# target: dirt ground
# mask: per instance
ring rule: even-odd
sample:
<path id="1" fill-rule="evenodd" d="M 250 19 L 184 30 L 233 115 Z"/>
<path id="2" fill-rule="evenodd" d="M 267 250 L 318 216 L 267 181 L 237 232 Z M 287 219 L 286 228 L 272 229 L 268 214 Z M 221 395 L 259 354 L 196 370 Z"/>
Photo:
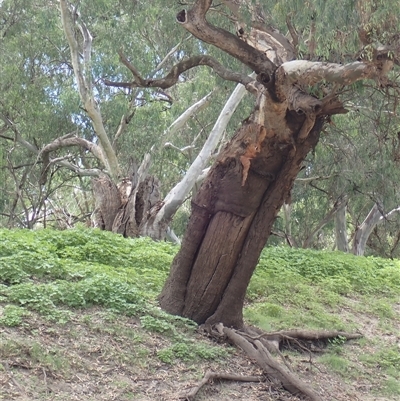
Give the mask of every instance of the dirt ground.
<path id="1" fill-rule="evenodd" d="M 0 327 L 0 399 L 6 401 L 48 401 L 52 400 L 67 401 L 106 401 L 117 400 L 168 401 L 185 399 L 187 391 L 196 386 L 207 371 L 222 372 L 245 375 L 256 375 L 260 377 L 260 383 L 252 383 L 217 380 L 204 386 L 196 396 L 196 400 L 223 401 L 237 400 L 256 401 L 297 401 L 301 399 L 290 394 L 281 388 L 276 388 L 264 377 L 258 367 L 238 349 L 231 349 L 229 357 L 216 360 L 177 361 L 171 364 L 161 362 L 156 352 L 167 344 L 168 339 L 161 335 L 145 332 L 134 318 L 120 317 L 118 324 L 106 322 L 97 310 L 75 315 L 68 324 L 60 325 L 51 323 L 34 314 L 20 328 Z M 317 355 L 300 354 L 288 351 L 285 357 L 299 377 L 310 385 L 327 401 L 388 401 L 396 398 L 378 396 L 372 375 L 380 376 L 379 369 L 369 371 L 367 367 L 359 368 L 359 374 L 338 375 L 317 360 Z M 377 320 L 359 315 L 358 319 L 365 337 L 382 336 Z M 350 341 L 343 346 L 350 361 L 357 363 L 358 353 L 366 351 L 359 343 Z M 388 336 L 383 340 L 391 344 L 399 340 L 394 336 Z M 199 334 L 194 334 L 197 341 L 209 341 Z M 345 311 L 349 318 L 355 319 L 353 315 Z"/>

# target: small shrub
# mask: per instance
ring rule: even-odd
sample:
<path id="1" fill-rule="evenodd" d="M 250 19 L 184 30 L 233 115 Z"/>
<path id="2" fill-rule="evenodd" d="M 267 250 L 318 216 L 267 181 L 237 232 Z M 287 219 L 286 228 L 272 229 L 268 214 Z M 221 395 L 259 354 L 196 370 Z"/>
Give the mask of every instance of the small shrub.
<path id="1" fill-rule="evenodd" d="M 174 325 L 169 322 L 162 319 L 158 318 L 148 315 L 140 317 L 140 320 L 142 327 L 148 330 L 153 332 L 164 333 L 174 333 L 175 329 Z"/>
<path id="2" fill-rule="evenodd" d="M 0 325 L 11 327 L 20 325 L 22 322 L 24 317 L 29 315 L 29 313 L 26 309 L 13 305 L 6 305 L 3 310 L 2 316 L 1 314 L 0 317 Z"/>

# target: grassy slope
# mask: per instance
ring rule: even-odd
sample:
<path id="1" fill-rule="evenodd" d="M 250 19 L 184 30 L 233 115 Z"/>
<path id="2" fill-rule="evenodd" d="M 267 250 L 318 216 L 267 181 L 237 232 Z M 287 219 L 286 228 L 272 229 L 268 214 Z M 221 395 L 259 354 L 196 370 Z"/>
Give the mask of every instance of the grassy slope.
<path id="1" fill-rule="evenodd" d="M 198 333 L 190 321 L 167 315 L 158 308 L 155 300 L 167 275 L 169 266 L 177 249 L 169 244 L 152 242 L 146 239 L 128 240 L 109 233 L 89 230 L 53 231 L 5 231 L 0 231 L 0 399 L 59 400 L 175 400 L 189 386 L 195 384 L 208 369 L 250 374 L 258 371 L 240 352 L 225 345 L 212 344 Z M 312 383 L 328 400 L 396 400 L 400 395 L 400 325 L 400 262 L 375 258 L 365 258 L 329 252 L 317 252 L 284 248 L 267 248 L 263 254 L 248 291 L 245 313 L 247 321 L 267 330 L 290 328 L 309 328 L 360 331 L 366 336 L 362 340 L 345 344 L 339 339 L 330 343 L 324 352 L 315 352 L 310 364 L 309 356 L 285 350 L 287 357 L 303 379 Z M 197 398 L 207 400 L 270 400 L 277 399 L 279 391 L 272 391 L 264 384 L 230 384 L 206 387 Z"/>

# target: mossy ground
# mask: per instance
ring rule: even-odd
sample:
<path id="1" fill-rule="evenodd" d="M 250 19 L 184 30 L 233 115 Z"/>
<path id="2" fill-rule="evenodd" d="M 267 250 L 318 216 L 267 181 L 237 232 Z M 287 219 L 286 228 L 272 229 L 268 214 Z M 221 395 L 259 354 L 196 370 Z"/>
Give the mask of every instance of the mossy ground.
<path id="1" fill-rule="evenodd" d="M 244 374 L 260 374 L 259 369 L 238 350 L 223 344 L 216 344 L 198 333 L 193 322 L 165 314 L 157 306 L 156 297 L 160 291 L 177 248 L 167 243 L 155 243 L 147 239 L 128 240 L 112 234 L 94 230 L 46 231 L 4 231 L 0 232 L 0 400 L 177 400 L 187 389 L 196 384 L 207 370 Z M 312 356 L 288 348 L 283 352 L 304 381 L 312 384 L 325 400 L 398 400 L 400 395 L 400 265 L 398 261 L 357 257 L 340 253 L 307 251 L 284 248 L 266 248 L 248 290 L 245 312 L 246 321 L 267 330 L 303 328 L 343 330 L 364 333 L 364 339 L 343 343 L 339 337 L 322 349 L 314 349 Z M 287 400 L 295 398 L 264 383 L 215 383 L 204 388 L 198 395 L 198 400 Z"/>

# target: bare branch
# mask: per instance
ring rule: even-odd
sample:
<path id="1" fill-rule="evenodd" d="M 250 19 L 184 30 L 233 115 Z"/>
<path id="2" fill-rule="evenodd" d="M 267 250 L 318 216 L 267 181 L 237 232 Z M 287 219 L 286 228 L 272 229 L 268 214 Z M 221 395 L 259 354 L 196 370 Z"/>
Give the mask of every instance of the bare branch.
<path id="1" fill-rule="evenodd" d="M 233 34 L 225 30 L 210 24 L 205 17 L 208 10 L 212 2 L 211 0 L 197 0 L 190 10 L 183 10 L 178 13 L 176 17 L 178 22 L 182 24 L 184 28 L 200 40 L 213 45 L 234 57 L 249 67 L 258 74 L 262 72 L 267 75 L 271 76 L 276 67 L 265 54 L 249 45 Z"/>
<path id="2" fill-rule="evenodd" d="M 117 157 L 105 130 L 101 114 L 92 92 L 91 75 L 90 71 L 91 47 L 92 38 L 85 24 L 81 21 L 77 25 L 80 30 L 83 38 L 84 68 L 82 68 L 79 57 L 79 46 L 75 36 L 75 28 L 77 13 L 74 9 L 74 18 L 72 18 L 66 0 L 60 0 L 61 17 L 64 31 L 66 37 L 69 45 L 73 69 L 77 81 L 79 94 L 85 109 L 91 120 L 93 127 L 101 145 L 101 151 L 104 152 L 103 160 L 106 168 L 112 177 L 117 177 L 120 173 Z"/>
<path id="3" fill-rule="evenodd" d="M 400 212 L 400 206 L 391 210 L 390 212 L 384 213 L 379 205 L 375 203 L 362 223 L 357 229 L 354 237 L 353 248 L 353 253 L 356 255 L 363 255 L 367 241 L 373 230 L 376 225 L 391 217 L 394 214 Z"/>
<path id="4" fill-rule="evenodd" d="M 41 150 L 41 154 L 44 159 L 49 153 L 64 147 L 77 146 L 81 146 L 89 151 L 98 159 L 104 164 L 104 159 L 103 161 L 104 156 L 100 150 L 99 146 L 85 139 L 78 137 L 70 137 L 74 133 L 58 138 L 46 146 Z"/>
<path id="5" fill-rule="evenodd" d="M 265 378 L 261 376 L 244 376 L 232 374 L 224 373 L 216 373 L 211 371 L 207 371 L 205 375 L 198 385 L 185 394 L 184 397 L 179 397 L 190 401 L 195 399 L 196 395 L 203 386 L 212 381 L 217 379 L 237 381 L 244 382 L 260 382 L 265 381 Z"/>
<path id="6" fill-rule="evenodd" d="M 292 23 L 291 17 L 293 16 L 290 14 L 288 14 L 286 18 L 286 24 L 288 28 L 290 34 L 292 38 L 292 44 L 294 48 L 296 53 L 296 58 L 298 53 L 299 38 L 295 28 Z"/>
<path id="7" fill-rule="evenodd" d="M 309 57 L 311 60 L 314 56 L 317 44 L 316 43 L 315 35 L 316 31 L 316 27 L 315 18 L 312 17 L 311 23 L 310 26 L 310 31 L 308 40 L 306 42 L 308 49 L 309 53 Z"/>
<path id="8" fill-rule="evenodd" d="M 84 148 L 91 152 L 95 157 L 101 161 L 103 165 L 106 165 L 103 153 L 99 147 L 99 146 L 85 139 L 77 137 L 70 137 L 75 133 L 71 133 L 59 138 L 58 138 L 51 143 L 47 145 L 41 150 L 40 155 L 42 156 L 43 164 L 40 180 L 40 184 L 43 185 L 47 182 L 47 175 L 51 164 L 58 164 L 62 165 L 64 161 L 63 159 L 56 159 L 50 160 L 50 153 L 59 149 L 72 146 L 79 146 Z M 77 172 L 74 166 L 68 163 L 70 169 Z M 94 175 L 98 175 L 98 171 L 97 173 Z"/>
<path id="9" fill-rule="evenodd" d="M 198 177 L 203 171 L 207 164 L 212 152 L 217 145 L 228 123 L 236 108 L 247 91 L 243 85 L 237 85 L 221 112 L 202 149 L 190 167 L 181 181 L 168 193 L 164 199 L 163 206 L 159 211 L 153 223 L 154 230 L 160 230 L 164 221 L 168 221 L 175 213 L 195 184 Z"/>
<path id="10" fill-rule="evenodd" d="M 336 174 L 334 174 L 327 176 L 316 176 L 304 178 L 296 178 L 295 182 L 309 182 L 319 180 L 323 180 L 330 179 L 330 178 L 338 176 L 338 174 L 334 173 Z"/>
<path id="11" fill-rule="evenodd" d="M 170 136 L 176 132 L 184 126 L 189 119 L 197 113 L 202 110 L 209 105 L 211 97 L 215 90 L 209 93 L 201 99 L 187 109 L 173 122 L 164 134 Z"/>
<path id="12" fill-rule="evenodd" d="M 134 81 L 129 83 L 123 82 L 113 82 L 106 79 L 103 82 L 108 86 L 127 88 L 142 87 L 156 87 L 166 89 L 176 84 L 181 74 L 190 69 L 199 66 L 205 65 L 210 67 L 223 79 L 247 85 L 254 81 L 246 75 L 237 73 L 224 67 L 215 59 L 209 56 L 195 56 L 182 61 L 175 65 L 165 77 L 157 79 L 144 79 L 137 70 L 130 62 L 121 51 L 119 52 L 120 60 L 132 73 L 135 79 Z"/>
<path id="13" fill-rule="evenodd" d="M 5 139 L 12 140 L 18 143 L 35 155 L 39 155 L 40 153 L 39 149 L 34 145 L 24 139 L 20 134 L 15 125 L 11 120 L 0 114 L 0 118 L 9 126 L 14 133 L 14 138 L 6 138 L 3 136 Z M 56 164 L 62 167 L 64 167 L 74 172 L 80 176 L 98 176 L 102 173 L 101 170 L 95 169 L 83 169 L 65 160 L 55 160 L 49 158 L 48 163 L 51 164 Z M 64 135 L 64 138 L 69 137 L 74 134 L 72 133 Z"/>
<path id="14" fill-rule="evenodd" d="M 313 85 L 324 80 L 332 83 L 336 83 L 345 86 L 362 79 L 374 79 L 379 75 L 376 66 L 371 63 L 355 62 L 343 65 L 339 64 L 323 62 L 315 62 L 304 60 L 295 60 L 283 64 L 278 69 L 276 74 L 279 84 L 283 83 L 288 86 L 295 83 L 299 83 L 303 85 Z"/>
<path id="15" fill-rule="evenodd" d="M 249 34 L 245 33 L 243 27 L 239 31 L 239 37 L 254 48 L 264 53 L 274 64 L 279 65 L 292 60 L 296 59 L 296 50 L 286 37 L 277 31 L 272 29 L 268 29 L 260 24 L 253 24 Z"/>
<path id="16" fill-rule="evenodd" d="M 190 36 L 180 41 L 177 45 L 172 48 L 162 60 L 156 67 L 152 74 L 150 75 L 154 76 L 154 74 L 160 70 L 167 60 L 179 47 L 182 43 L 190 38 Z"/>

